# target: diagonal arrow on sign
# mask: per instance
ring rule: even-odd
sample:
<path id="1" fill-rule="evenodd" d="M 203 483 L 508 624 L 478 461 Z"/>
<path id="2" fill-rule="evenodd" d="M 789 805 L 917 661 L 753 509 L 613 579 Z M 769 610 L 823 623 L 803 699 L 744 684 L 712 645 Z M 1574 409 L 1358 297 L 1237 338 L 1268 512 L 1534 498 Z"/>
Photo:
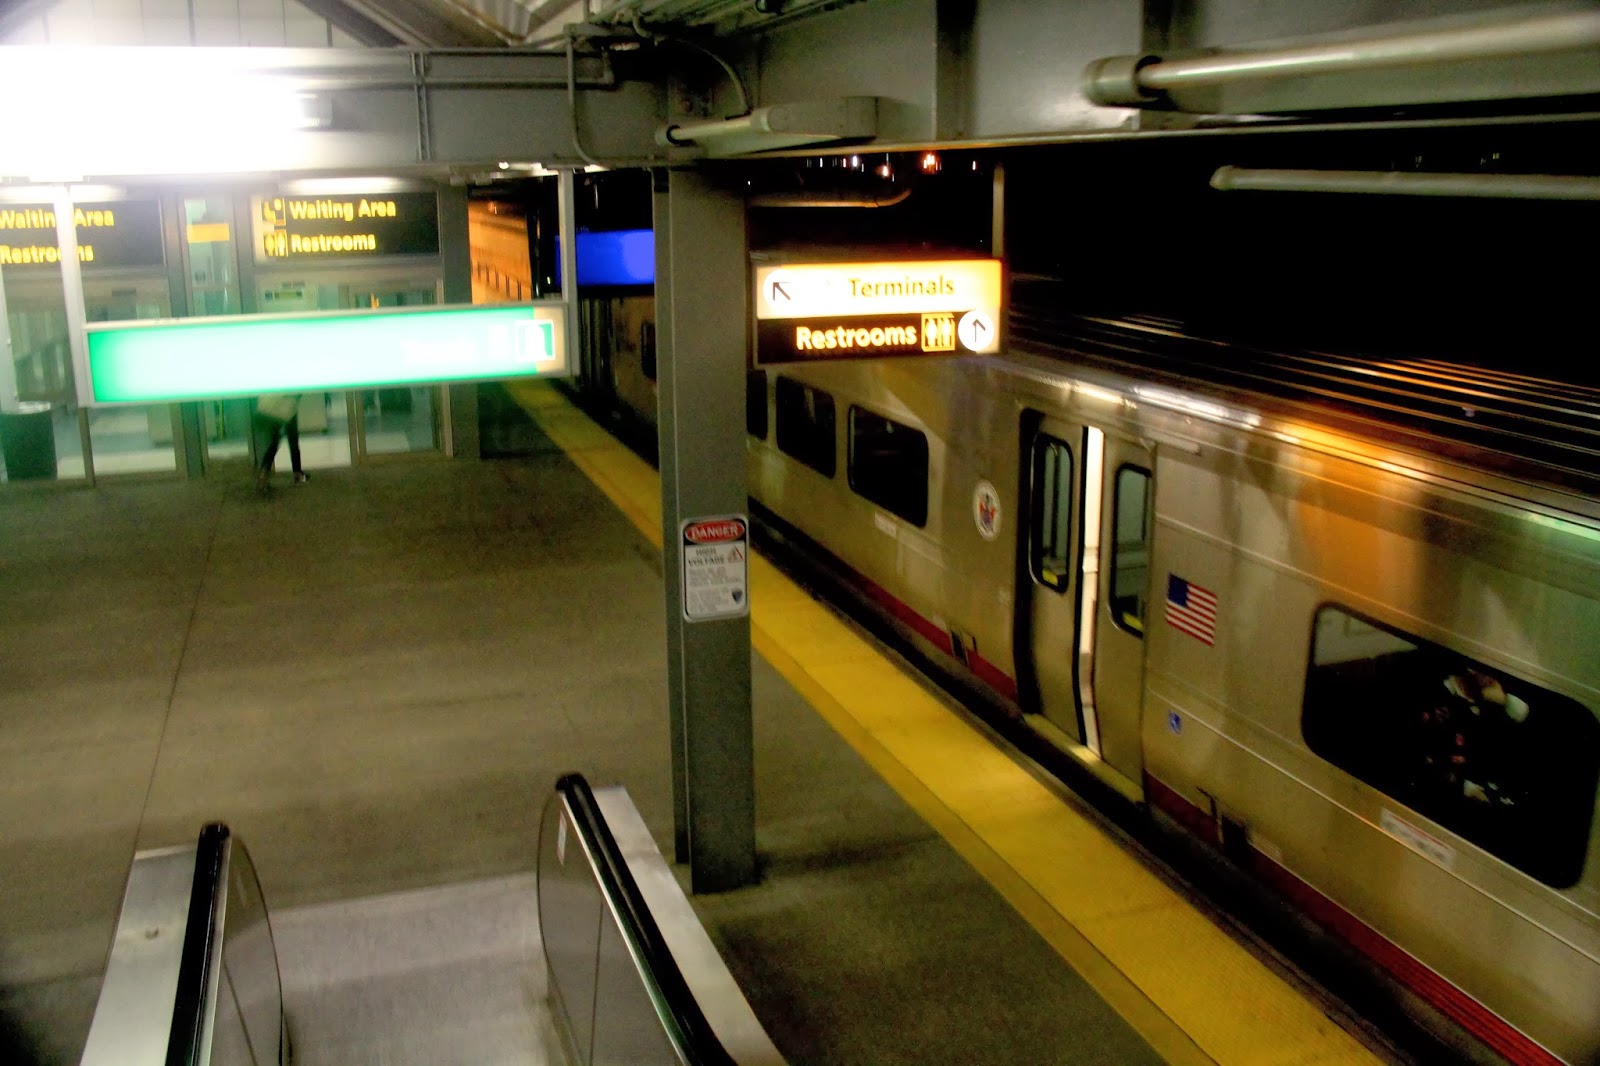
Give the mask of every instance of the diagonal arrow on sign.
<path id="1" fill-rule="evenodd" d="M 770 287 L 770 294 L 769 299 L 775 302 L 780 296 L 786 301 L 791 300 L 791 296 L 784 287 L 783 282 L 776 280 L 772 280 Z"/>

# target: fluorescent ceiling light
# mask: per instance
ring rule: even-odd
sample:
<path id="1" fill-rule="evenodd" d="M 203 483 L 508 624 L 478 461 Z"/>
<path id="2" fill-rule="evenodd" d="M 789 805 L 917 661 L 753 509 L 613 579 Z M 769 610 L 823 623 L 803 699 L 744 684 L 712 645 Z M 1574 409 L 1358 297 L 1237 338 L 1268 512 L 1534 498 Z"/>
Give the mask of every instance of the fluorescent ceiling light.
<path id="1" fill-rule="evenodd" d="M 61 183 L 32 183 L 28 184 L 0 185 L 0 203 L 23 204 L 52 203 Z M 120 201 L 127 198 L 127 189 L 121 186 L 100 184 L 79 184 L 69 183 L 68 193 L 74 203 L 95 203 Z"/>
<path id="2" fill-rule="evenodd" d="M 0 139 L 0 176 L 63 175 L 201 174 L 282 169 L 286 156 L 302 157 L 306 132 L 331 126 L 331 102 L 301 89 L 291 75 L 255 69 L 240 56 L 252 49 L 29 47 L 3 49 L 8 84 L 39 87 L 27 106 L 8 110 L 4 139 Z M 172 133 L 178 123 L 188 134 Z"/>
<path id="3" fill-rule="evenodd" d="M 293 196 L 306 196 L 377 195 L 410 191 L 424 191 L 432 187 L 426 183 L 390 176 L 304 178 L 282 182 L 279 186 L 281 192 Z"/>

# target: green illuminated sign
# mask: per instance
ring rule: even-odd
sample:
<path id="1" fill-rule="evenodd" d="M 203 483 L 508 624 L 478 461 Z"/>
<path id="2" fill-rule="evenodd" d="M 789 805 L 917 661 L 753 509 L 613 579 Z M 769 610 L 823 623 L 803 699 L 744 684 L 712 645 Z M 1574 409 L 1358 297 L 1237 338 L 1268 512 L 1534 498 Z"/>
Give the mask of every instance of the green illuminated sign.
<path id="1" fill-rule="evenodd" d="M 242 316 L 87 326 L 88 360 L 95 404 L 153 403 L 272 393 L 347 389 L 406 384 L 567 375 L 564 312 L 559 302 L 537 303 Z"/>

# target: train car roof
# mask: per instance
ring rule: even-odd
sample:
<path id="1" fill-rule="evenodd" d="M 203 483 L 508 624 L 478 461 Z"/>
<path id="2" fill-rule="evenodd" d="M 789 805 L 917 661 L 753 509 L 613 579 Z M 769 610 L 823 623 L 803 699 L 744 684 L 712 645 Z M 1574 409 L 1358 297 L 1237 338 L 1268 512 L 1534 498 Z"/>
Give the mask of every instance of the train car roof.
<path id="1" fill-rule="evenodd" d="M 1151 383 L 1189 390 L 1231 405 L 1308 422 L 1523 482 L 1541 485 L 1587 501 L 1581 510 L 1600 517 L 1600 390 L 1509 371 L 1423 358 L 1409 359 L 1312 350 L 1291 350 L 1191 334 L 1180 321 L 1149 316 L 1102 318 L 1067 312 L 1060 282 L 1016 278 L 1013 283 L 1009 346 L 1012 351 L 1098 368 Z"/>

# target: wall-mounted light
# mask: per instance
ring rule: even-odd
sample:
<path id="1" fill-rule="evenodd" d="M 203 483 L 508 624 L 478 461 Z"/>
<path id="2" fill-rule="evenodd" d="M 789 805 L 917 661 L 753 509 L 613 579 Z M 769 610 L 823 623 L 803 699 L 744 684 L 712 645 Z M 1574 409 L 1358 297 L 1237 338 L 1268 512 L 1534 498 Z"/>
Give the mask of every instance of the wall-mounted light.
<path id="1" fill-rule="evenodd" d="M 721 157 L 843 140 L 868 139 L 877 135 L 877 97 L 846 97 L 836 99 L 759 107 L 745 115 L 733 118 L 667 125 L 657 132 L 657 142 L 670 147 L 700 146 L 709 156 Z"/>

